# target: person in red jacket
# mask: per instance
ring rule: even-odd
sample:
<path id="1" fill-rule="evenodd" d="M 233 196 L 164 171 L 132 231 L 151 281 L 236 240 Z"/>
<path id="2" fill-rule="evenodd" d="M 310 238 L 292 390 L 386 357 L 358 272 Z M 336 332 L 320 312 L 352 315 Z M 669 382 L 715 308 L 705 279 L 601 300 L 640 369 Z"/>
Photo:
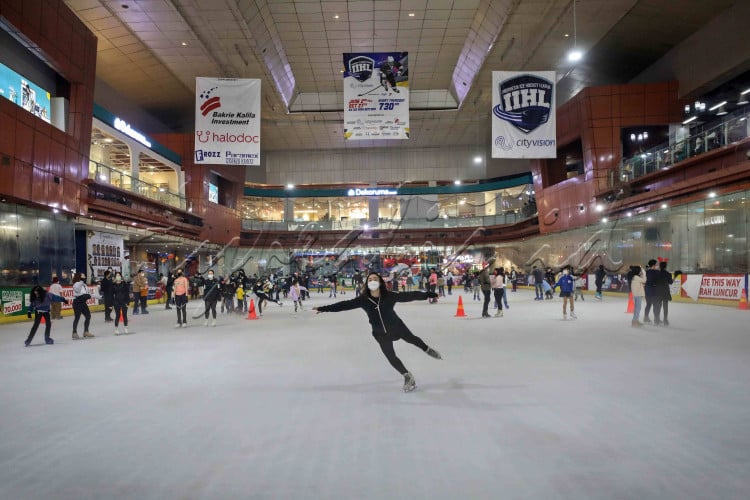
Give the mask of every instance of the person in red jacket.
<path id="1" fill-rule="evenodd" d="M 313 308 L 317 313 L 326 312 L 337 312 L 361 308 L 365 311 L 372 326 L 372 335 L 379 344 L 383 353 L 394 368 L 404 376 L 404 383 L 403 390 L 408 393 L 416 388 L 415 379 L 395 353 L 393 342 L 400 339 L 416 346 L 435 359 L 442 359 L 441 355 L 435 350 L 431 348 L 420 338 L 414 335 L 394 311 L 396 303 L 434 298 L 438 295 L 434 291 L 424 292 L 390 292 L 380 274 L 373 272 L 367 276 L 365 292 L 356 298 L 328 305 Z"/>

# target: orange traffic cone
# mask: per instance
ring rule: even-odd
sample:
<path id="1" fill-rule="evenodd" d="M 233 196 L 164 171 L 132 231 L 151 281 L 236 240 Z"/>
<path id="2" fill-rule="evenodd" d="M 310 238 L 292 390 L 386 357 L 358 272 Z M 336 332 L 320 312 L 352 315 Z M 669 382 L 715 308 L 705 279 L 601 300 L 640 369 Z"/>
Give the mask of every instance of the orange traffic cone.
<path id="1" fill-rule="evenodd" d="M 43 315 L 41 315 L 40 325 L 41 324 L 46 324 L 45 316 Z"/>
<path id="2" fill-rule="evenodd" d="M 746 290 L 743 288 L 740 300 L 738 305 L 738 309 L 743 310 L 748 310 L 748 306 Z"/>
<path id="3" fill-rule="evenodd" d="M 124 325 L 124 322 L 123 311 L 121 310 L 118 323 L 123 323 Z"/>
<path id="4" fill-rule="evenodd" d="M 463 305 L 462 298 L 463 297 L 459 296 L 457 310 L 455 317 L 466 317 L 466 314 L 465 314 Z"/>
<path id="5" fill-rule="evenodd" d="M 632 314 L 634 311 L 634 302 L 632 292 L 629 295 L 627 309 L 625 312 L 627 314 Z"/>
<path id="6" fill-rule="evenodd" d="M 247 320 L 255 320 L 259 319 L 256 313 L 255 307 L 253 298 L 252 298 L 249 306 Z"/>

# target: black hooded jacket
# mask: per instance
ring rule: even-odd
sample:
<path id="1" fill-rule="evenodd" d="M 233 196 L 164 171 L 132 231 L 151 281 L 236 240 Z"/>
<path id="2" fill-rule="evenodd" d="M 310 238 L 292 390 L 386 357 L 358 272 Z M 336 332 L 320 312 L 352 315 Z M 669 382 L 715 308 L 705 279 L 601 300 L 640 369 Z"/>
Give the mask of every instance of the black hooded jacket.
<path id="1" fill-rule="evenodd" d="M 409 332 L 408 328 L 394 310 L 395 304 L 399 302 L 407 302 L 426 299 L 437 295 L 433 293 L 416 291 L 414 292 L 391 292 L 383 293 L 377 298 L 371 297 L 367 294 L 363 294 L 356 298 L 316 308 L 321 312 L 337 312 L 361 308 L 365 311 L 372 326 L 372 335 L 377 336 L 385 336 L 395 339 L 399 338 L 402 332 Z"/>

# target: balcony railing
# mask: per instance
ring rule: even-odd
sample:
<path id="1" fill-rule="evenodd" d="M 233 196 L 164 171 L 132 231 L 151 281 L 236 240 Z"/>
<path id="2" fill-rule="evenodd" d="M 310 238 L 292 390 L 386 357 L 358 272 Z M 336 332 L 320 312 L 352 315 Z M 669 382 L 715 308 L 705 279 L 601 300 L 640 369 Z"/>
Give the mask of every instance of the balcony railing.
<path id="1" fill-rule="evenodd" d="M 170 206 L 184 210 L 188 209 L 185 197 L 161 187 L 141 180 L 124 173 L 106 165 L 93 161 L 89 161 L 89 178 L 98 182 L 112 185 L 120 189 L 134 193 Z"/>
<path id="2" fill-rule="evenodd" d="M 660 170 L 667 169 L 676 164 L 687 159 L 717 148 L 745 139 L 750 135 L 747 122 L 750 112 L 742 114 L 737 114 L 706 130 L 692 135 L 678 142 L 672 143 L 667 143 L 639 153 L 628 159 L 624 159 L 619 169 L 619 181 L 628 182 L 643 176 Z"/>
<path id="3" fill-rule="evenodd" d="M 497 215 L 470 217 L 449 217 L 410 219 L 381 219 L 377 221 L 360 220 L 324 221 L 307 222 L 303 221 L 266 221 L 251 219 L 242 219 L 242 230 L 298 231 L 303 230 L 313 231 L 328 230 L 352 230 L 356 229 L 375 230 L 447 228 L 468 227 L 486 227 L 500 225 L 514 224 L 532 217 L 536 215 L 535 207 L 530 210 L 520 210 L 508 211 Z"/>

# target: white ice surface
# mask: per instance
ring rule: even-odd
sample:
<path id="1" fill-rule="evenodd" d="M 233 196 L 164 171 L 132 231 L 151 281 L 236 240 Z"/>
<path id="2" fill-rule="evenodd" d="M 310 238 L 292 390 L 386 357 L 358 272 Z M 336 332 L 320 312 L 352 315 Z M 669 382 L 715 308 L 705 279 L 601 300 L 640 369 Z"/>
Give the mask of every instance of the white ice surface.
<path id="1" fill-rule="evenodd" d="M 0 499 L 558 499 L 750 499 L 750 311 L 672 302 L 669 328 L 631 329 L 624 298 L 577 302 L 578 320 L 562 321 L 561 301 L 534 302 L 530 291 L 512 294 L 505 318 L 479 319 L 480 304 L 462 293 L 468 318 L 455 318 L 457 293 L 432 306 L 424 302 L 399 304 L 396 309 L 415 334 L 440 351 L 445 360 L 436 361 L 405 342 L 396 342 L 396 351 L 415 376 L 420 388 L 407 395 L 401 391 L 402 377 L 390 367 L 372 338 L 363 311 L 314 315 L 309 307 L 333 301 L 314 293 L 301 314 L 271 304 L 260 321 L 220 315 L 216 329 L 192 320 L 189 329 L 175 330 L 175 312 L 151 305 L 151 315 L 131 317 L 132 335 L 116 337 L 99 312 L 93 316 L 93 340 L 71 341 L 71 317 L 53 323 L 54 346 L 44 346 L 41 330 L 30 348 L 22 347 L 30 323 L 0 326 Z"/>

